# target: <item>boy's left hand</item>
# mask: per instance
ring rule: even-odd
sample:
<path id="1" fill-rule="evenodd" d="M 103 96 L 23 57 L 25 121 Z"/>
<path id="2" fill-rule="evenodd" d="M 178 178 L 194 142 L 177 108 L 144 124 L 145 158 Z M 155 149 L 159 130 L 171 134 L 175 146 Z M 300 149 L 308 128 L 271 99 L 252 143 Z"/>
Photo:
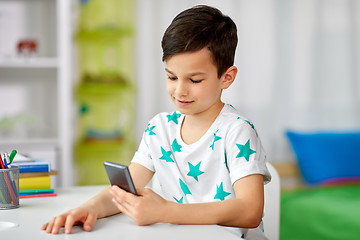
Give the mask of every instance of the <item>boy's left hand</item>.
<path id="1" fill-rule="evenodd" d="M 112 201 L 118 208 L 121 212 L 130 217 L 134 220 L 136 224 L 141 226 L 148 225 L 156 223 L 161 222 L 161 218 L 165 216 L 166 212 L 165 208 L 166 208 L 167 201 L 154 192 L 150 189 L 146 188 L 142 189 L 143 190 L 136 189 L 139 196 L 137 196 L 122 189 L 115 185 L 114 184 L 111 188 L 110 192 L 113 196 Z"/>

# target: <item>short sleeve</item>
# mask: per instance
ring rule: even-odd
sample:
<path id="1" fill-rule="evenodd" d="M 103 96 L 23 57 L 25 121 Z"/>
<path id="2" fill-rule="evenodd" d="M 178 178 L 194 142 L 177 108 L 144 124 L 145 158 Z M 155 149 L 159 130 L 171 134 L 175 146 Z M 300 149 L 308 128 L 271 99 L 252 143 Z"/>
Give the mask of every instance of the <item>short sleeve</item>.
<path id="1" fill-rule="evenodd" d="M 135 153 L 133 158 L 131 162 L 133 163 L 137 163 L 145 167 L 150 170 L 150 171 L 155 172 L 154 164 L 152 159 L 148 143 L 148 136 L 149 134 L 145 131 L 144 133 L 138 149 Z"/>
<path id="2" fill-rule="evenodd" d="M 226 141 L 226 154 L 227 166 L 230 173 L 230 177 L 232 184 L 239 179 L 253 174 L 259 174 L 263 175 L 265 184 L 269 182 L 271 178 L 270 174 L 266 166 L 266 156 L 262 146 L 261 142 L 253 125 L 246 122 L 234 124 L 228 134 Z"/>

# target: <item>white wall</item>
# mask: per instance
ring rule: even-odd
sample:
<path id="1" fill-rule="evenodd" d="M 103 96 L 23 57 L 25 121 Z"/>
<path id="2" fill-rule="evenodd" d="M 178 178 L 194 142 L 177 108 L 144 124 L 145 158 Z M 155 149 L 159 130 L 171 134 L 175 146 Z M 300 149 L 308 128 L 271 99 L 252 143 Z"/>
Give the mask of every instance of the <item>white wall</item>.
<path id="1" fill-rule="evenodd" d="M 283 131 L 288 128 L 303 130 L 323 130 L 360 128 L 360 71 L 358 67 L 360 50 L 360 1 L 344 0 L 267 0 L 229 0 L 215 1 L 137 0 L 137 72 L 138 92 L 137 137 L 139 141 L 148 121 L 159 111 L 170 111 L 174 109 L 166 93 L 164 65 L 161 61 L 162 52 L 160 43 L 163 33 L 172 20 L 180 11 L 198 4 L 206 4 L 217 7 L 225 14 L 230 16 L 237 24 L 239 40 L 235 62 L 239 70 L 236 81 L 224 94 L 223 100 L 232 104 L 245 116 L 252 120 L 259 133 L 270 160 L 274 162 L 287 161 L 293 157 Z"/>

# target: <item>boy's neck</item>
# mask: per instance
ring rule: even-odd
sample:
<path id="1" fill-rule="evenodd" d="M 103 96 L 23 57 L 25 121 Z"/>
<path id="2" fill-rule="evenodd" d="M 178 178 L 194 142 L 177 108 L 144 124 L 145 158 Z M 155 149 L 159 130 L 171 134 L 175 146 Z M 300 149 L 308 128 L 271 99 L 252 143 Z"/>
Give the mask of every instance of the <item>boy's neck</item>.
<path id="1" fill-rule="evenodd" d="M 203 112 L 195 114 L 196 115 L 186 115 L 184 121 L 190 124 L 201 125 L 203 124 L 206 125 L 210 124 L 211 125 L 215 120 L 221 111 L 224 105 L 224 103 L 220 102 L 212 106 L 211 109 L 209 109 Z"/>
<path id="2" fill-rule="evenodd" d="M 204 112 L 196 114 L 197 115 L 186 115 L 183 121 L 181 128 L 181 133 L 182 139 L 185 143 L 190 144 L 194 143 L 195 142 L 201 138 L 207 131 L 209 129 L 220 113 L 224 105 L 224 103 L 220 102 L 219 103 L 215 105 L 210 109 Z"/>

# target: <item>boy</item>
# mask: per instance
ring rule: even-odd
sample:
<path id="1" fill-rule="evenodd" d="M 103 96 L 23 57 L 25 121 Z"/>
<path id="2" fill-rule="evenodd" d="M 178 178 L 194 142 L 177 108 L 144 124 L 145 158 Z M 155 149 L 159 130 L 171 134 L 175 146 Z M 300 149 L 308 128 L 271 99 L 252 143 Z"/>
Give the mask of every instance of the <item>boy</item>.
<path id="1" fill-rule="evenodd" d="M 83 223 L 84 230 L 90 231 L 97 219 L 121 212 L 129 216 L 139 225 L 147 225 L 162 222 L 178 224 L 216 224 L 231 227 L 240 237 L 249 239 L 250 232 L 254 231 L 258 235 L 255 239 L 264 239 L 261 223 L 264 201 L 264 182 L 270 181 L 270 176 L 265 164 L 265 155 L 255 129 L 249 121 L 239 115 L 232 106 L 221 102 L 222 89 L 227 89 L 235 79 L 238 69 L 233 65 L 237 39 L 236 27 L 233 21 L 218 10 L 207 6 L 196 6 L 181 13 L 174 19 L 166 31 L 162 39 L 163 57 L 165 64 L 167 90 L 178 111 L 171 113 L 160 113 L 149 122 L 139 147 L 129 167 L 135 185 L 140 197 L 127 192 L 115 186 L 107 188 L 81 206 L 54 218 L 41 228 L 49 233 L 58 233 L 60 227 L 65 227 L 65 232 L 70 233 L 73 225 Z M 145 188 L 155 172 L 160 183 L 161 196 L 149 189 Z"/>

